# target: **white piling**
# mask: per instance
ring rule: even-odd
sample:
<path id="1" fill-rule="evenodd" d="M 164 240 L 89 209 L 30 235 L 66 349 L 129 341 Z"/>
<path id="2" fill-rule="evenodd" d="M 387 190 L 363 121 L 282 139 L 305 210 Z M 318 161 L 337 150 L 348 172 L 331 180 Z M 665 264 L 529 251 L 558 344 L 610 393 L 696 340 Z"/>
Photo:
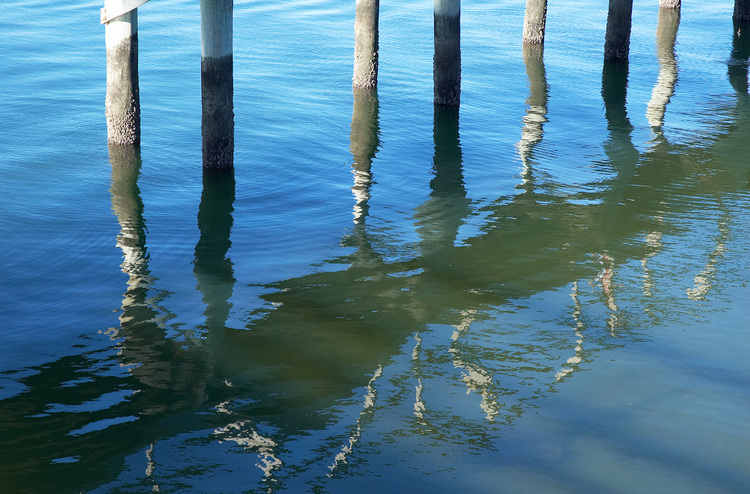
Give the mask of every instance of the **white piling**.
<path id="1" fill-rule="evenodd" d="M 527 0 L 524 20 L 523 41 L 524 44 L 543 44 L 545 35 L 547 0 Z"/>
<path id="2" fill-rule="evenodd" d="M 377 86 L 379 41 L 378 25 L 379 21 L 379 0 L 356 0 L 355 29 L 355 40 L 353 88 L 372 89 Z"/>
<path id="3" fill-rule="evenodd" d="M 233 0 L 200 0 L 201 24 L 201 78 L 202 100 L 202 153 L 204 170 L 233 168 L 234 136 L 233 90 Z"/>
<path id="4" fill-rule="evenodd" d="M 105 112 L 107 120 L 108 142 L 113 144 L 124 145 L 138 145 L 140 141 L 140 112 L 138 70 L 138 39 L 137 10 L 132 10 L 105 23 L 106 51 L 106 76 L 107 84 L 105 102 Z M 105 11 L 107 4 L 112 2 L 105 2 Z"/>
<path id="5" fill-rule="evenodd" d="M 623 60 L 628 58 L 630 38 L 632 22 L 632 8 L 633 0 L 610 0 L 607 24 L 604 55 L 605 60 Z"/>
<path id="6" fill-rule="evenodd" d="M 460 0 L 434 0 L 434 97 L 434 104 L 455 106 L 460 104 L 461 63 L 460 42 Z"/>

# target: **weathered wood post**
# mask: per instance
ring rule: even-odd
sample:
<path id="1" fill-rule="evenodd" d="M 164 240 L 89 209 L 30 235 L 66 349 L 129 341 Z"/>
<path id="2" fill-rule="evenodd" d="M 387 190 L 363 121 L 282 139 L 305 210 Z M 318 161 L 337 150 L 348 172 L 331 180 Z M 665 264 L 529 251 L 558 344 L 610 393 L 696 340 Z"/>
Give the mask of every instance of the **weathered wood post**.
<path id="1" fill-rule="evenodd" d="M 680 9 L 681 7 L 681 0 L 660 0 L 660 8 L 663 9 Z"/>
<path id="2" fill-rule="evenodd" d="M 140 111 L 138 69 L 138 38 L 137 7 L 149 0 L 105 0 L 105 5 L 101 12 L 101 23 L 105 25 L 106 59 L 106 78 L 107 84 L 105 102 L 105 112 L 107 121 L 108 143 L 122 145 L 136 145 L 140 143 Z"/>
<path id="3" fill-rule="evenodd" d="M 370 89 L 377 87 L 379 40 L 378 26 L 379 20 L 379 0 L 356 0 L 355 29 L 355 41 L 353 86 L 357 88 Z"/>
<path id="4" fill-rule="evenodd" d="M 200 0 L 201 24 L 201 83 L 202 105 L 202 154 L 204 170 L 211 169 L 227 169 L 233 167 L 234 139 L 233 88 L 233 0 Z"/>
<path id="5" fill-rule="evenodd" d="M 605 43 L 604 56 L 605 60 L 620 60 L 628 58 L 630 37 L 632 21 L 632 8 L 633 0 L 610 0 L 607 24 Z"/>
<path id="6" fill-rule="evenodd" d="M 460 42 L 460 0 L 434 0 L 434 104 L 455 106 L 460 104 L 461 63 Z"/>
<path id="7" fill-rule="evenodd" d="M 542 44 L 544 41 L 546 21 L 547 0 L 527 0 L 524 20 L 523 41 L 524 44 Z"/>

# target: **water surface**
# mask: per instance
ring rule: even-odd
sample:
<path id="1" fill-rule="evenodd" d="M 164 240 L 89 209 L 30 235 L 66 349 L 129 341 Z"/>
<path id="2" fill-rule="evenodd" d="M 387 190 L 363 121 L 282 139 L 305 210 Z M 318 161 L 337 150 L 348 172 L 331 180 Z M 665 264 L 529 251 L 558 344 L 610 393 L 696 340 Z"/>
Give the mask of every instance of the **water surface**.
<path id="1" fill-rule="evenodd" d="M 235 173 L 201 176 L 199 11 L 194 1 L 151 1 L 139 10 L 142 144 L 138 149 L 109 148 L 106 142 L 104 32 L 98 21 L 99 2 L 9 1 L 3 19 L 0 197 L 0 249 L 6 270 L 0 290 L 0 491 L 17 492 L 617 492 L 742 493 L 750 482 L 749 265 L 750 239 L 750 100 L 747 93 L 747 47 L 733 36 L 732 1 L 685 5 L 680 18 L 659 13 L 657 4 L 635 4 L 629 64 L 602 64 L 606 6 L 586 0 L 549 5 L 545 53 L 521 50 L 524 1 L 464 3 L 462 15 L 462 105 L 456 112 L 432 105 L 432 2 L 381 5 L 380 85 L 377 94 L 351 93 L 354 2 L 333 1 L 235 1 Z"/>

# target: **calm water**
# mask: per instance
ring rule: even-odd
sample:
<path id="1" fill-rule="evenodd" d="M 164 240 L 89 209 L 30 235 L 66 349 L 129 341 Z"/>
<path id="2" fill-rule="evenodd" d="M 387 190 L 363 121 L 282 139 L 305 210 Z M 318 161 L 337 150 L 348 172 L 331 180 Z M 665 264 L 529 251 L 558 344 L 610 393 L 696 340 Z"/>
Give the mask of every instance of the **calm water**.
<path id="1" fill-rule="evenodd" d="M 432 102 L 432 2 L 382 2 L 380 87 L 376 98 L 351 93 L 354 1 L 235 1 L 235 176 L 201 178 L 200 31 L 197 1 L 155 0 L 139 9 L 142 146 L 137 150 L 107 149 L 104 110 L 104 31 L 97 21 L 101 1 L 6 0 L 3 5 L 0 75 L 0 251 L 4 267 L 0 295 L 0 492 L 224 492 L 741 493 L 750 485 L 750 98 L 747 93 L 747 49 L 733 42 L 732 1 L 686 2 L 673 45 L 678 18 L 658 17 L 657 1 L 635 2 L 630 64 L 602 67 L 606 1 L 550 2 L 544 59 L 520 49 L 524 1 L 463 2 L 463 89 L 460 113 L 434 109 Z"/>

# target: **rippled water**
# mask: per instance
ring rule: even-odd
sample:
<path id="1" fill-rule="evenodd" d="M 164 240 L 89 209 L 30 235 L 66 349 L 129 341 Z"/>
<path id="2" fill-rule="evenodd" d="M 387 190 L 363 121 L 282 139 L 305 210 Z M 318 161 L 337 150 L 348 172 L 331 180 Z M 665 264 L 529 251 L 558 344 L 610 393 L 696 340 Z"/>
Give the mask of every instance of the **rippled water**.
<path id="1" fill-rule="evenodd" d="M 379 89 L 377 96 L 351 93 L 354 1 L 235 1 L 235 174 L 201 177 L 200 32 L 197 1 L 157 0 L 142 6 L 139 15 L 142 146 L 136 150 L 107 148 L 104 112 L 104 32 L 98 21 L 99 2 L 8 1 L 4 3 L 0 153 L 0 250 L 5 268 L 0 291 L 0 492 L 597 492 L 744 492 L 750 483 L 750 325 L 750 221 L 750 100 L 747 93 L 747 50 L 733 35 L 731 1 L 687 2 L 680 18 L 659 18 L 657 1 L 635 5 L 630 64 L 602 66 L 606 3 L 585 0 L 549 4 L 544 57 L 520 49 L 524 1 L 464 3 L 462 14 L 462 103 L 459 113 L 432 107 L 432 2 L 382 3 Z"/>

